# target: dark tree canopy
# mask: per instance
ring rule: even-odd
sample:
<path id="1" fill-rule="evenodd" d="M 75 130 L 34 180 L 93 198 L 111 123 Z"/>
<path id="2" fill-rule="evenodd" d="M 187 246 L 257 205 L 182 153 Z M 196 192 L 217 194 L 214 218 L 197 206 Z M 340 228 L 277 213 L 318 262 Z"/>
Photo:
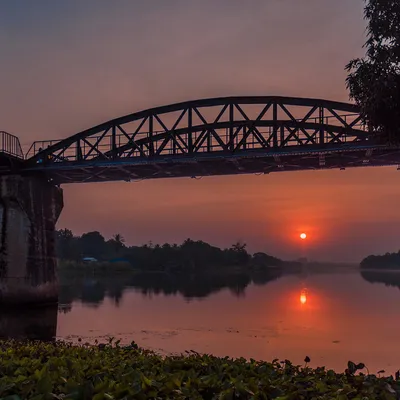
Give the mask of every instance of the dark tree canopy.
<path id="1" fill-rule="evenodd" d="M 83 251 L 85 256 L 89 256 L 94 257 L 98 259 L 101 259 L 104 253 L 105 249 L 105 245 L 106 243 L 104 238 L 97 230 L 92 232 L 84 233 L 80 240 L 81 244 L 81 248 Z"/>
<path id="2" fill-rule="evenodd" d="M 98 261 L 109 262 L 115 262 L 115 260 L 122 260 L 129 263 L 133 266 L 150 271 L 204 271 L 224 266 L 233 267 L 251 265 L 261 270 L 269 266 L 278 267 L 282 265 L 282 260 L 263 253 L 257 253 L 254 257 L 247 252 L 245 243 L 238 242 L 226 249 L 221 249 L 205 242 L 188 239 L 179 245 L 175 244 L 171 245 L 167 243 L 161 246 L 159 245 L 127 246 L 123 237 L 119 234 L 114 235 L 112 239 L 106 241 L 102 235 L 97 231 L 85 233 L 81 236 L 75 236 L 68 228 L 56 232 L 56 247 L 58 259 L 81 262 L 84 257 L 95 257 Z"/>
<path id="3" fill-rule="evenodd" d="M 368 38 L 365 45 L 366 53 L 365 58 L 352 60 L 346 67 L 349 74 L 347 81 L 347 86 L 350 92 L 350 96 L 360 107 L 364 120 L 381 141 L 398 144 L 400 140 L 400 0 L 366 0 L 365 17 L 368 22 Z"/>

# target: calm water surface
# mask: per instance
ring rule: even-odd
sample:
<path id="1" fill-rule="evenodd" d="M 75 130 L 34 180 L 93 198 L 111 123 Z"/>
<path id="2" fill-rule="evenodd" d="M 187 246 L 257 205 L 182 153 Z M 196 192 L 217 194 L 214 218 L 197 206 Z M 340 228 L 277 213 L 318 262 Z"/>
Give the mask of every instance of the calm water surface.
<path id="1" fill-rule="evenodd" d="M 229 282 L 229 288 L 217 285 L 211 290 L 201 290 L 196 294 L 196 280 L 182 290 L 170 285 L 152 287 L 142 282 L 134 287 L 102 284 L 96 278 L 86 279 L 78 284 L 63 285 L 61 299 L 67 300 L 55 314 L 54 329 L 59 339 L 75 341 L 80 337 L 84 342 L 105 341 L 109 335 L 128 343 L 133 340 L 141 346 L 163 353 L 179 353 L 189 350 L 221 356 L 242 357 L 267 360 L 287 358 L 300 365 L 306 355 L 311 358 L 313 367 L 322 365 L 342 371 L 349 360 L 366 363 L 372 373 L 384 368 L 388 374 L 400 368 L 400 273 L 372 273 L 363 277 L 356 269 L 341 272 L 310 274 L 306 276 L 285 275 L 266 282 L 253 282 L 241 277 L 238 282 Z"/>

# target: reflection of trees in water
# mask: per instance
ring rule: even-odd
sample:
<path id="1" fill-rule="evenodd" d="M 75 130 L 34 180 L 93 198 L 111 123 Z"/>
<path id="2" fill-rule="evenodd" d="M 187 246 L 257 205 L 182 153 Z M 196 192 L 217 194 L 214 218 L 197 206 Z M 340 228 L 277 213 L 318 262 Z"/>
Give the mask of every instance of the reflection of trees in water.
<path id="1" fill-rule="evenodd" d="M 236 296 L 244 296 L 246 289 L 250 283 L 264 285 L 280 277 L 282 272 L 278 269 L 271 269 L 266 271 L 248 272 L 233 272 L 222 274 L 200 273 L 192 274 L 188 273 L 170 274 L 161 272 L 126 274 L 110 277 L 96 277 L 68 279 L 63 278 L 60 284 L 59 302 L 64 306 L 63 312 L 68 312 L 65 306 L 77 300 L 94 306 L 98 305 L 106 298 L 112 298 L 118 307 L 124 292 L 127 288 L 135 288 L 144 295 L 149 296 L 162 294 L 167 296 L 172 295 L 180 295 L 187 299 L 206 297 L 223 289 L 227 289 Z"/>
<path id="2" fill-rule="evenodd" d="M 58 309 L 59 313 L 61 313 L 66 314 L 72 310 L 72 305 L 70 304 L 59 304 Z"/>
<path id="3" fill-rule="evenodd" d="M 195 274 L 181 274 L 171 275 L 160 273 L 152 273 L 148 274 L 139 274 L 132 279 L 129 286 L 137 288 L 145 295 L 159 294 L 170 295 L 181 295 L 186 298 L 202 298 L 226 288 L 230 289 L 234 293 L 241 294 L 250 283 L 251 279 L 249 275 L 241 273 L 229 275 Z"/>
<path id="4" fill-rule="evenodd" d="M 252 282 L 256 285 L 261 286 L 265 285 L 270 282 L 277 279 L 282 276 L 282 274 L 281 270 L 272 270 L 267 272 L 258 271 L 254 272 L 251 276 Z"/>
<path id="5" fill-rule="evenodd" d="M 57 321 L 57 304 L 36 308 L 20 309 L 5 309 L 0 311 L 0 339 L 7 339 L 11 338 L 21 340 L 25 339 L 34 340 L 53 341 L 56 335 Z"/>
<path id="6" fill-rule="evenodd" d="M 129 282 L 133 275 L 129 274 L 115 277 L 80 277 L 73 279 L 68 279 L 64 278 L 60 279 L 59 303 L 63 308 L 74 301 L 81 301 L 84 303 L 94 306 L 98 306 L 107 297 L 113 299 L 116 305 L 119 305 L 125 289 L 130 286 Z"/>
<path id="7" fill-rule="evenodd" d="M 391 272 L 369 271 L 361 270 L 360 272 L 362 277 L 367 281 L 371 283 L 382 283 L 386 285 L 387 286 L 396 287 L 400 289 L 400 273 L 396 272 Z"/>

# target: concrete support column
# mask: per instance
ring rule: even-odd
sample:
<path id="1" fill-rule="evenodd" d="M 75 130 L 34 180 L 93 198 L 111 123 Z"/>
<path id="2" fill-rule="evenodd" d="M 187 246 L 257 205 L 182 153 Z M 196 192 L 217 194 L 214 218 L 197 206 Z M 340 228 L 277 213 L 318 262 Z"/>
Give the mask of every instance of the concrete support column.
<path id="1" fill-rule="evenodd" d="M 43 176 L 31 177 L 15 175 L 0 176 L 0 304 L 12 304 L 17 305 L 54 302 L 58 301 L 58 285 L 55 252 L 55 225 L 63 207 L 63 197 L 62 190 L 48 182 Z"/>

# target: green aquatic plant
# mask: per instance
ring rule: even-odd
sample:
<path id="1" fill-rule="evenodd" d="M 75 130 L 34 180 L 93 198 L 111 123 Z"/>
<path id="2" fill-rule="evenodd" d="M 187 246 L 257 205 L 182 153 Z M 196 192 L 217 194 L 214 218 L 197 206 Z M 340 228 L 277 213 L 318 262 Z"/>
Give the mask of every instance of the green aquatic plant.
<path id="1" fill-rule="evenodd" d="M 163 357 L 152 352 L 141 349 L 134 343 L 126 347 L 111 341 L 107 344 L 95 345 L 74 345 L 61 342 L 50 343 L 9 341 L 0 343 L 0 399 L 5 400 L 33 399 L 37 400 L 58 399 L 91 399 L 95 400 L 130 399 L 237 399 L 316 400 L 330 399 L 347 400 L 376 399 L 387 400 L 396 399 L 400 391 L 400 383 L 397 378 L 389 377 L 383 378 L 373 375 L 355 374 L 364 364 L 349 363 L 346 373 L 337 373 L 322 367 L 313 369 L 307 366 L 308 356 L 305 367 L 296 366 L 287 360 L 283 361 L 261 362 L 253 360 L 222 358 L 191 352 L 184 356 L 171 356 Z"/>

